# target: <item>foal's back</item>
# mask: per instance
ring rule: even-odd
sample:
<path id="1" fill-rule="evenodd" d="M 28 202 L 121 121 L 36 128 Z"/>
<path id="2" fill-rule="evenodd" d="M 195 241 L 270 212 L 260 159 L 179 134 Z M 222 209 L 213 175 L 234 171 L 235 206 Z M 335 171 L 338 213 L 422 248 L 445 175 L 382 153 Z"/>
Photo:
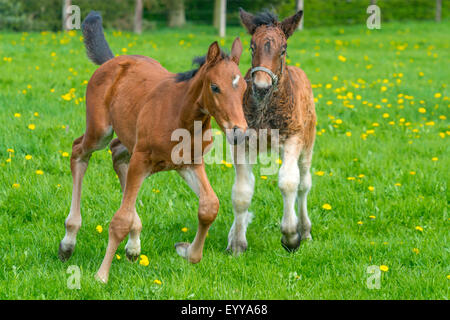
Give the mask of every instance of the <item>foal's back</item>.
<path id="1" fill-rule="evenodd" d="M 106 62 L 96 70 L 88 84 L 86 95 L 86 102 L 87 114 L 92 113 L 98 118 L 102 117 L 107 121 L 106 125 L 116 132 L 122 143 L 131 151 L 136 143 L 136 132 L 138 125 L 138 118 L 144 108 L 150 108 L 151 117 L 147 118 L 146 125 L 151 129 L 153 123 L 158 123 L 162 114 L 170 112 L 167 108 L 167 103 L 164 103 L 164 91 L 175 85 L 173 80 L 174 75 L 161 66 L 159 62 L 148 57 L 137 55 L 117 57 Z"/>

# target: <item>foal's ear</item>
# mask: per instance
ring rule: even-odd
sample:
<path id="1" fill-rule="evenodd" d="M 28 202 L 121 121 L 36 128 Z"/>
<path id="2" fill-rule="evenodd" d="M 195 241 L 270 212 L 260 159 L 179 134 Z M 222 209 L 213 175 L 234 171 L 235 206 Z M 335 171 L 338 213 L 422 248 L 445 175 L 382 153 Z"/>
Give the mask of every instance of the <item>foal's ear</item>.
<path id="1" fill-rule="evenodd" d="M 232 45 L 231 51 L 231 55 L 230 56 L 233 62 L 234 61 L 238 66 L 239 64 L 240 56 L 241 56 L 243 49 L 241 41 L 239 37 L 237 37 L 234 41 Z"/>
<path id="2" fill-rule="evenodd" d="M 252 35 L 254 32 L 256 28 L 256 24 L 253 22 L 254 18 L 255 17 L 251 14 L 245 11 L 245 10 L 241 8 L 239 9 L 240 17 L 241 21 L 247 30 L 250 35 Z"/>
<path id="3" fill-rule="evenodd" d="M 294 32 L 297 28 L 299 24 L 303 14 L 303 10 L 301 10 L 292 16 L 287 18 L 281 22 L 280 26 L 284 33 L 285 33 L 286 39 L 290 37 Z"/>
<path id="4" fill-rule="evenodd" d="M 209 48 L 208 51 L 206 58 L 206 62 L 209 64 L 214 63 L 219 59 L 221 53 L 220 52 L 220 48 L 217 41 L 216 41 L 212 43 Z"/>

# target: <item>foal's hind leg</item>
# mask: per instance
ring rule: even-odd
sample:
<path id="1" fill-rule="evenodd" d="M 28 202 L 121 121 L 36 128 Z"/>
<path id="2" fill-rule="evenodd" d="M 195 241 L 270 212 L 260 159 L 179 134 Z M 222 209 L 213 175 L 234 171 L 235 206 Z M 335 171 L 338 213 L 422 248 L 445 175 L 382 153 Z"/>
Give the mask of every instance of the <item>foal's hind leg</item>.
<path id="1" fill-rule="evenodd" d="M 130 159 L 130 155 L 127 149 L 121 142 L 117 137 L 110 144 L 110 148 L 112 156 L 113 166 L 115 171 L 118 176 L 121 186 L 122 191 L 125 191 L 126 177 L 129 163 Z"/>
<path id="2" fill-rule="evenodd" d="M 73 181 L 72 201 L 69 215 L 65 221 L 66 234 L 60 243 L 59 250 L 59 258 L 63 261 L 69 259 L 73 252 L 75 247 L 77 234 L 81 226 L 81 217 L 80 206 L 82 183 L 83 178 L 86 171 L 91 154 L 96 150 L 105 148 L 111 139 L 113 134 L 112 127 L 105 124 L 97 127 L 89 127 L 84 135 L 78 138 L 73 142 L 72 153 L 70 162 Z"/>
<path id="3" fill-rule="evenodd" d="M 111 154 L 112 152 L 113 167 L 119 178 L 122 190 L 123 191 L 125 190 L 126 180 L 127 173 L 130 160 L 130 155 L 127 148 L 121 143 L 119 139 L 115 139 L 110 143 Z M 128 241 L 125 247 L 126 257 L 131 261 L 136 261 L 138 258 L 141 250 L 140 241 L 140 234 L 142 227 L 141 221 L 136 211 L 134 209 L 134 217 L 130 232 Z"/>

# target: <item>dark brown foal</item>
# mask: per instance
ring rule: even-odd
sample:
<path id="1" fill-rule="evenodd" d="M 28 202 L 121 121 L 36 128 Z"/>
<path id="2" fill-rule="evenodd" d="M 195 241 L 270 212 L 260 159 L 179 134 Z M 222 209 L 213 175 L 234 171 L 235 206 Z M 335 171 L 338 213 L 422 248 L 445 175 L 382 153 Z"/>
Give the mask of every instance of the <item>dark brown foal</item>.
<path id="1" fill-rule="evenodd" d="M 240 9 L 240 19 L 251 37 L 252 68 L 247 71 L 246 78 L 249 84 L 244 95 L 244 111 L 249 128 L 256 130 L 278 130 L 282 152 L 282 163 L 279 173 L 278 184 L 283 197 L 283 215 L 281 223 L 282 246 L 289 251 L 296 251 L 303 240 L 311 240 L 311 224 L 307 210 L 307 197 L 312 185 L 310 170 L 315 136 L 316 114 L 313 93 L 310 82 L 302 69 L 286 65 L 287 39 L 295 32 L 304 12 L 300 11 L 280 22 L 274 14 L 267 12 L 253 15 Z M 235 164 L 236 177 L 232 192 L 232 197 L 235 219 L 229 233 L 228 249 L 238 254 L 247 249 L 246 231 L 252 215 L 248 210 L 253 194 L 255 181 L 251 164 Z M 296 200 L 298 205 L 298 216 L 295 207 Z"/>
<path id="2" fill-rule="evenodd" d="M 241 105 L 246 86 L 238 67 L 242 46 L 238 37 L 233 43 L 230 56 L 223 54 L 216 41 L 210 45 L 208 53 L 197 70 L 177 75 L 169 72 L 153 59 L 142 56 L 122 56 L 114 58 L 104 37 L 100 17 L 97 13 L 90 13 L 82 25 L 88 56 L 96 63 L 101 64 L 88 83 L 86 95 L 86 133 L 74 141 L 71 162 L 73 181 L 73 191 L 71 211 L 66 221 L 66 234 L 60 245 L 59 257 L 63 260 L 68 259 L 74 250 L 77 232 L 81 225 L 80 202 L 82 180 L 92 153 L 107 146 L 115 132 L 118 137 L 111 144 L 113 162 L 123 190 L 123 199 L 109 226 L 109 239 L 105 257 L 96 277 L 106 283 L 113 258 L 119 244 L 129 234 L 129 239 L 126 248 L 127 258 L 136 259 L 140 253 L 140 243 L 139 236 L 142 225 L 135 208 L 136 197 L 145 177 L 164 170 L 177 170 L 199 197 L 198 217 L 199 221 L 197 233 L 192 243 L 177 243 L 176 248 L 178 254 L 194 264 L 201 260 L 206 233 L 218 213 L 219 202 L 207 178 L 203 158 L 203 151 L 212 142 L 202 142 L 200 154 L 193 152 L 188 162 L 175 163 L 172 158 L 173 148 L 180 142 L 172 140 L 172 133 L 178 129 L 185 129 L 192 136 L 203 134 L 211 128 L 211 115 L 215 118 L 222 130 L 230 129 L 234 132 L 245 132 L 247 125 Z M 194 120 L 201 123 L 201 132 L 194 132 Z"/>

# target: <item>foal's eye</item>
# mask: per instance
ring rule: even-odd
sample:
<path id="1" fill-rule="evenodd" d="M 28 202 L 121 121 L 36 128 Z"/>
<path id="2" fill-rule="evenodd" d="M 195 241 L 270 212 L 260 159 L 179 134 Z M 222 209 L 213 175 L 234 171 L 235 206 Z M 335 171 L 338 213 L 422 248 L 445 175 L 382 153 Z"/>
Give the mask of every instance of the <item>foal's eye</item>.
<path id="1" fill-rule="evenodd" d="M 286 51 L 286 50 L 287 49 L 283 48 L 280 54 L 280 56 L 281 56 L 285 55 Z"/>
<path id="2" fill-rule="evenodd" d="M 220 91 L 219 87 L 215 84 L 211 84 L 211 90 L 215 93 L 220 93 Z"/>

